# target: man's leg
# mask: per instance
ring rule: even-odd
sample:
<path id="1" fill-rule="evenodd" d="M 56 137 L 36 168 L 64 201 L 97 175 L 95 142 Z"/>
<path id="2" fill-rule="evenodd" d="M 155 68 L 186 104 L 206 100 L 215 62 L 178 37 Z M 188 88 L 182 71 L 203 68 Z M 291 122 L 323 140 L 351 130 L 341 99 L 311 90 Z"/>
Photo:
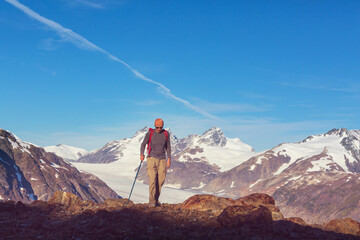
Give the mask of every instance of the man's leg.
<path id="1" fill-rule="evenodd" d="M 166 173 L 166 159 L 160 159 L 158 163 L 158 181 L 157 188 L 156 203 L 158 203 L 158 200 L 161 192 L 161 188 L 163 185 L 165 181 Z"/>
<path id="2" fill-rule="evenodd" d="M 156 161 L 157 159 L 152 157 L 148 157 L 147 162 L 147 171 L 149 178 L 149 204 L 151 205 L 155 205 L 156 203 L 156 186 L 157 170 L 157 166 Z"/>

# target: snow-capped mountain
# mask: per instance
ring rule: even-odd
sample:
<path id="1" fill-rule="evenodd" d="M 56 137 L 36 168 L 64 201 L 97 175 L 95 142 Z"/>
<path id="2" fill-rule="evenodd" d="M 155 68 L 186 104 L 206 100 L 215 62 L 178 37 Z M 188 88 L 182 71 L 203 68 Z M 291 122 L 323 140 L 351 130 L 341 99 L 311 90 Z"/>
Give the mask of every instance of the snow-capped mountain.
<path id="1" fill-rule="evenodd" d="M 179 188 L 198 188 L 203 186 L 220 173 L 236 166 L 248 159 L 250 157 L 256 154 L 252 147 L 242 142 L 237 138 L 232 139 L 225 136 L 221 129 L 217 127 L 213 127 L 201 135 L 190 135 L 184 138 L 179 139 L 169 130 L 172 149 L 172 167 L 168 172 L 166 184 Z M 136 132 L 133 137 L 110 142 L 103 147 L 79 159 L 78 162 L 99 163 L 113 163 L 111 169 L 129 169 L 132 173 L 136 168 L 138 163 L 140 151 L 140 146 L 149 128 L 146 127 Z M 143 167 L 139 175 L 139 180 L 147 181 L 146 167 Z"/>
<path id="2" fill-rule="evenodd" d="M 140 153 L 140 146 L 145 136 L 149 129 L 148 127 L 144 127 L 144 128 L 135 133 L 131 138 L 125 138 L 121 140 L 116 140 L 108 143 L 101 148 L 91 152 L 89 154 L 82 157 L 77 162 L 100 163 L 109 163 L 117 161 L 120 161 L 124 163 L 128 161 L 133 162 L 139 159 Z M 173 146 L 177 144 L 178 139 L 172 134 L 170 129 L 165 129 L 169 132 L 171 145 Z"/>
<path id="3" fill-rule="evenodd" d="M 185 138 L 181 139 L 175 147 L 175 159 L 180 162 L 204 162 L 218 167 L 221 172 L 228 170 L 240 164 L 256 154 L 253 148 L 249 145 L 244 143 L 238 138 L 227 138 L 224 134 L 221 129 L 217 127 L 213 127 L 201 135 L 191 135 Z"/>
<path id="4" fill-rule="evenodd" d="M 294 210 L 300 211 L 298 215 L 308 221 L 325 221 L 329 218 L 343 216 L 344 212 L 338 208 L 349 207 L 346 203 L 360 201 L 360 196 L 352 190 L 356 186 L 360 186 L 360 158 L 359 149 L 360 143 L 359 130 L 334 129 L 325 134 L 311 136 L 300 142 L 281 144 L 274 148 L 251 158 L 247 161 L 215 178 L 202 189 L 206 191 L 221 193 L 234 197 L 256 192 L 265 192 L 272 195 L 282 208 L 285 214 L 294 214 Z M 356 214 L 360 211 L 352 211 L 351 214 Z M 332 196 L 326 195 L 330 191 Z M 333 209 L 328 206 L 335 205 Z"/>
<path id="5" fill-rule="evenodd" d="M 54 146 L 50 146 L 44 147 L 45 151 L 50 152 L 51 152 L 64 159 L 72 161 L 75 161 L 89 153 L 87 150 L 80 148 L 69 146 L 62 144 L 61 144 Z"/>
<path id="6" fill-rule="evenodd" d="M 102 181 L 94 175 L 84 172 L 80 172 L 73 166 L 54 154 L 47 152 L 42 148 L 30 143 L 24 142 L 13 134 L 0 128 L 0 199 L 7 200 L 9 199 L 18 201 L 28 202 L 36 200 L 48 200 L 56 191 L 60 190 L 73 193 L 81 197 L 86 200 L 93 200 L 97 202 L 103 201 L 107 198 L 118 198 L 118 195 L 112 190 Z"/>
<path id="7" fill-rule="evenodd" d="M 205 162 L 211 165 L 216 165 L 222 172 L 238 165 L 252 156 L 256 154 L 252 147 L 242 142 L 237 138 L 232 139 L 225 137 L 221 129 L 216 127 L 213 127 L 201 135 L 190 135 L 184 138 L 179 139 L 169 130 L 172 149 L 172 157 L 176 160 L 182 162 L 187 162 L 200 161 Z M 138 158 L 140 146 L 149 128 L 146 127 L 136 132 L 133 137 L 114 141 L 108 143 L 103 147 L 79 159 L 79 162 L 104 163 L 107 163 L 129 158 L 135 154 Z"/>

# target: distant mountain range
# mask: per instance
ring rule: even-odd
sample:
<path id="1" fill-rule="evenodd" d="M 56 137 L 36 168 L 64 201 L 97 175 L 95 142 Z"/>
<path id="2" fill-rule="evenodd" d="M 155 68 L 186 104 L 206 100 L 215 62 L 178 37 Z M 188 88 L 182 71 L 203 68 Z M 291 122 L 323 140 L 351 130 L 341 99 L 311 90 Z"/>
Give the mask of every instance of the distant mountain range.
<path id="1" fill-rule="evenodd" d="M 209 192 L 220 193 L 235 197 L 257 192 L 263 192 L 272 195 L 286 216 L 301 216 L 306 222 L 324 222 L 331 218 L 350 217 L 360 220 L 360 210 L 359 206 L 360 196 L 358 192 L 360 188 L 360 130 L 334 129 L 325 134 L 312 136 L 298 143 L 285 143 L 253 157 L 236 167 L 219 175 L 207 184 L 202 190 Z"/>
<path id="2" fill-rule="evenodd" d="M 232 139 L 226 137 L 220 128 L 215 127 L 210 129 L 201 135 L 190 135 L 184 138 L 180 139 L 170 133 L 173 153 L 172 157 L 173 161 L 172 166 L 167 175 L 166 185 L 182 189 L 191 189 L 236 198 L 256 192 L 264 192 L 273 196 L 286 216 L 299 216 L 308 222 L 323 222 L 332 218 L 348 216 L 360 220 L 360 209 L 358 205 L 360 197 L 356 189 L 360 189 L 360 130 L 335 129 L 321 135 L 310 136 L 302 141 L 295 143 L 284 143 L 261 153 L 254 152 L 253 148 L 236 138 Z M 121 162 L 126 166 L 131 166 L 132 171 L 136 170 L 140 144 L 149 128 L 143 128 L 131 138 L 110 142 L 103 147 L 80 158 L 80 162 L 103 163 Z M 139 179 L 147 183 L 146 166 L 140 170 Z"/>
<path id="3" fill-rule="evenodd" d="M 360 187 L 360 130 L 334 129 L 324 134 L 310 136 L 302 141 L 294 143 L 284 143 L 261 153 L 256 153 L 251 146 L 247 145 L 237 138 L 227 138 L 220 128 L 213 127 L 201 135 L 192 135 L 179 139 L 170 131 L 172 150 L 172 165 L 167 174 L 165 185 L 181 189 L 191 189 L 204 193 L 208 193 L 235 198 L 244 196 L 257 192 L 266 193 L 272 195 L 286 217 L 298 216 L 310 223 L 322 223 L 334 218 L 349 217 L 360 221 L 360 195 L 358 191 Z M 101 148 L 80 156 L 79 149 L 68 147 L 66 151 L 60 151 L 46 147 L 47 151 L 52 151 L 67 159 L 71 156 L 77 156 L 71 161 L 77 161 L 81 163 L 94 163 L 94 169 L 101 164 L 109 166 L 103 171 L 116 172 L 121 171 L 125 176 L 132 177 L 139 163 L 139 153 L 140 145 L 149 128 L 145 127 L 137 132 L 132 137 L 110 142 Z M 138 179 L 147 182 L 146 161 L 141 169 Z M 16 167 L 10 168 L 16 177 Z M 43 159 L 41 155 L 33 158 Z M 29 147 L 24 147 L 25 154 Z M 59 145 L 58 149 L 65 147 Z M 0 164 L 4 161 L 2 156 Z M 76 165 L 81 168 L 81 164 Z"/>
<path id="4" fill-rule="evenodd" d="M 97 202 L 101 202 L 107 198 L 118 198 L 119 196 L 102 181 L 94 175 L 83 172 L 79 172 L 76 168 L 53 153 L 46 152 L 43 148 L 37 146 L 23 141 L 10 132 L 0 129 L 0 200 L 12 200 L 26 202 L 30 202 L 36 200 L 42 200 L 47 201 L 55 192 L 60 190 L 73 193 L 81 197 L 85 200 L 92 200 Z"/>

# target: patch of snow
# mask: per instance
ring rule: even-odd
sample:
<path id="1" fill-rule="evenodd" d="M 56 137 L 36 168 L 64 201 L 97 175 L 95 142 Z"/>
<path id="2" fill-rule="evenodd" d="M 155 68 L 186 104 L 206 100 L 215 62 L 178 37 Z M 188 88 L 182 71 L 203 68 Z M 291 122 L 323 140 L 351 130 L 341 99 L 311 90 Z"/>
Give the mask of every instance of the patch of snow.
<path id="1" fill-rule="evenodd" d="M 266 157 L 261 157 L 263 158 L 258 158 L 256 162 L 256 164 L 262 164 L 263 159 L 264 160 L 268 160 L 267 159 Z"/>
<path id="2" fill-rule="evenodd" d="M 37 199 L 40 200 L 48 196 L 49 194 L 50 193 L 46 193 L 44 194 Z"/>
<path id="3" fill-rule="evenodd" d="M 40 162 L 44 164 L 45 164 L 45 161 L 42 159 L 40 159 Z"/>
<path id="4" fill-rule="evenodd" d="M 18 148 L 23 152 L 25 152 L 32 156 L 29 150 L 27 149 L 30 148 L 31 144 L 23 141 L 22 140 L 18 138 L 14 135 L 16 139 L 16 140 L 14 143 L 10 138 L 9 141 L 11 144 L 13 149 L 18 149 Z"/>
<path id="5" fill-rule="evenodd" d="M 9 163 L 8 163 L 0 157 L 0 161 L 4 162 L 5 164 L 10 165 Z"/>
<path id="6" fill-rule="evenodd" d="M 31 179 L 29 180 L 35 181 L 39 180 L 38 179 L 31 177 Z"/>
<path id="7" fill-rule="evenodd" d="M 55 176 L 57 178 L 60 176 L 56 173 Z"/>
<path id="8" fill-rule="evenodd" d="M 35 196 L 31 193 L 27 195 L 29 196 L 29 198 L 34 201 L 36 200 Z"/>
<path id="9" fill-rule="evenodd" d="M 234 185 L 235 181 L 232 181 L 231 186 L 230 184 L 230 188 L 234 188 L 236 186 Z"/>
<path id="10" fill-rule="evenodd" d="M 301 175 L 293 177 L 288 180 L 290 182 L 291 181 L 295 181 L 301 178 Z"/>
<path id="11" fill-rule="evenodd" d="M 4 200 L 4 199 L 0 194 L 0 200 Z"/>
<path id="12" fill-rule="evenodd" d="M 296 176 L 289 179 L 281 186 L 283 186 L 287 184 L 292 181 L 295 181 L 301 178 L 303 176 L 300 175 L 298 176 Z"/>
<path id="13" fill-rule="evenodd" d="M 260 179 L 258 180 L 254 183 L 250 185 L 249 184 L 249 188 L 251 188 L 261 181 L 263 179 Z"/>
<path id="14" fill-rule="evenodd" d="M 225 196 L 226 195 L 225 190 L 221 190 L 217 192 L 215 192 L 216 197 L 217 196 Z"/>
<path id="15" fill-rule="evenodd" d="M 80 148 L 69 146 L 62 144 L 59 145 L 43 147 L 46 152 L 50 152 L 53 153 L 62 158 L 73 160 L 77 160 L 81 157 L 88 154 L 89 153 L 87 150 Z"/>
<path id="16" fill-rule="evenodd" d="M 352 176 L 349 176 L 346 181 L 347 182 L 351 180 Z"/>
<path id="17" fill-rule="evenodd" d="M 19 146 L 17 142 L 13 142 L 10 138 L 9 141 L 11 144 L 13 149 L 15 149 L 19 148 Z"/>
<path id="18" fill-rule="evenodd" d="M 255 164 L 250 167 L 250 171 L 253 171 L 255 169 L 256 165 Z"/>
<path id="19" fill-rule="evenodd" d="M 14 164 L 13 166 L 15 170 L 15 173 L 16 175 L 21 188 L 23 187 L 22 183 L 22 179 L 21 175 L 19 171 L 19 168 Z"/>
<path id="20" fill-rule="evenodd" d="M 181 184 L 166 184 L 163 186 L 169 187 L 167 188 L 181 189 L 182 185 L 181 187 Z"/>
<path id="21" fill-rule="evenodd" d="M 197 187 L 190 188 L 193 189 L 194 189 L 194 190 L 203 188 L 205 185 L 203 182 L 200 182 L 200 185 Z"/>
<path id="22" fill-rule="evenodd" d="M 320 160 L 313 161 L 310 163 L 314 166 L 311 168 L 307 169 L 306 173 L 307 172 L 309 172 L 324 171 L 332 169 L 330 167 L 334 162 L 333 160 L 328 158 L 329 157 L 324 157 L 322 158 L 318 159 Z"/>
<path id="23" fill-rule="evenodd" d="M 68 170 L 68 169 L 59 165 L 52 162 L 50 163 L 52 167 L 53 166 L 55 168 L 59 169 L 63 169 Z"/>

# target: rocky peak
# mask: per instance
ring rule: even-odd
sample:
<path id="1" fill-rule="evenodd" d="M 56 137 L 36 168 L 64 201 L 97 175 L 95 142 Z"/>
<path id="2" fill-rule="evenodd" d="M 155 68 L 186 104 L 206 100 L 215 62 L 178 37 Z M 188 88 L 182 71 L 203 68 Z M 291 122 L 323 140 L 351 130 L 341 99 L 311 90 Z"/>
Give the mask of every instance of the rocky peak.
<path id="1" fill-rule="evenodd" d="M 356 172 L 360 172 L 360 130 L 352 130 L 348 132 L 347 136 L 342 139 L 341 143 L 347 151 L 349 151 L 351 154 L 356 160 L 359 166 L 357 167 L 353 164 L 349 164 L 350 168 L 354 171 Z"/>
<path id="2" fill-rule="evenodd" d="M 136 132 L 132 137 L 133 138 L 144 137 L 149 130 L 149 127 L 145 126 L 145 127 Z"/>
<path id="3" fill-rule="evenodd" d="M 207 145 L 214 146 L 219 146 L 221 147 L 225 146 L 227 141 L 225 136 L 223 132 L 220 128 L 216 127 L 212 127 L 212 128 L 206 131 L 200 138 L 200 143 L 203 143 Z"/>
<path id="4" fill-rule="evenodd" d="M 341 137 L 343 137 L 343 136 L 348 134 L 349 132 L 346 128 L 343 128 L 339 129 L 333 129 L 328 132 L 325 134 L 324 135 L 324 136 L 333 135 L 337 135 Z"/>

